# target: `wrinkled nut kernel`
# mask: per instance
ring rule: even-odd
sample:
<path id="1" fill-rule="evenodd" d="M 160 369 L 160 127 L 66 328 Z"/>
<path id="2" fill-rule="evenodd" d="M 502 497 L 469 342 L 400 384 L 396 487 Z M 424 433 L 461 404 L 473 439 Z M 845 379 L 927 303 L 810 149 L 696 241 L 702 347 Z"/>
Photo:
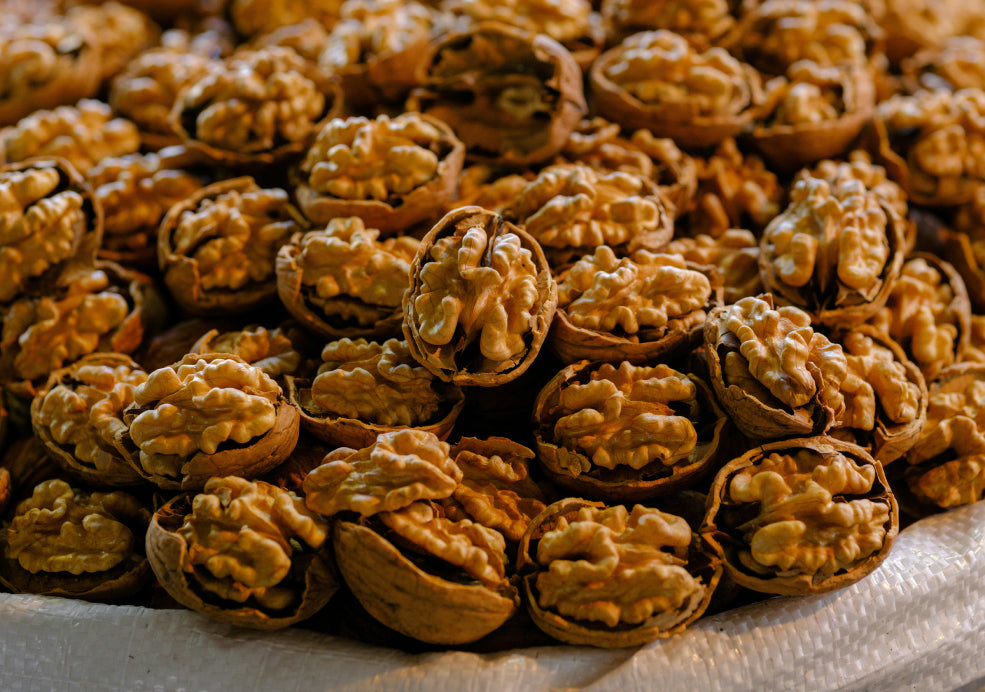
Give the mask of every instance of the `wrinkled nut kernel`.
<path id="1" fill-rule="evenodd" d="M 462 16 L 473 22 L 496 21 L 517 27 L 535 34 L 543 33 L 574 51 L 574 44 L 585 40 L 592 32 L 592 4 L 586 0 L 505 0 L 501 2 L 494 0 L 446 0 L 441 3 L 443 11 Z"/>
<path id="2" fill-rule="evenodd" d="M 546 335 L 546 326 L 556 307 L 556 288 L 539 247 L 527 234 L 492 212 L 476 207 L 465 207 L 449 213 L 425 238 L 412 267 L 412 283 L 403 300 L 405 318 L 403 329 L 413 356 L 443 380 L 451 380 L 474 371 L 477 384 L 499 376 L 517 377 L 536 354 Z M 459 353 L 473 359 L 467 363 L 459 362 Z M 478 353 L 471 353 L 476 345 Z"/>
<path id="3" fill-rule="evenodd" d="M 605 332 L 620 332 L 630 335 L 651 332 L 661 333 L 676 329 L 688 329 L 703 322 L 706 316 L 704 309 L 713 295 L 711 283 L 706 275 L 689 267 L 680 256 L 638 250 L 629 257 L 618 258 L 609 246 L 601 246 L 592 254 L 579 260 L 561 276 L 558 285 L 558 308 L 564 310 L 570 322 L 578 327 Z"/>
<path id="4" fill-rule="evenodd" d="M 506 555 L 504 536 L 497 531 L 467 519 L 455 521 L 443 516 L 440 507 L 428 502 L 416 501 L 406 507 L 380 513 L 379 517 L 383 524 L 414 548 L 461 568 L 470 576 L 490 587 L 495 588 L 505 580 Z"/>
<path id="5" fill-rule="evenodd" d="M 97 355 L 83 358 L 47 385 L 47 391 L 40 392 L 32 403 L 31 416 L 35 433 L 45 441 L 54 457 L 60 462 L 67 453 L 72 461 L 61 465 L 77 472 L 80 466 L 86 477 L 110 485 L 131 483 L 139 479 L 113 447 L 114 440 L 127 427 L 122 418 L 123 410 L 133 402 L 133 389 L 147 379 L 147 374 L 126 357 L 112 358 Z"/>
<path id="6" fill-rule="evenodd" d="M 326 345 L 321 354 L 323 362 L 311 386 L 312 401 L 320 410 L 344 417 L 390 426 L 418 426 L 433 420 L 445 399 L 434 388 L 435 376 L 411 357 L 406 342 L 393 339 L 380 343 L 357 340 L 343 339 Z"/>
<path id="7" fill-rule="evenodd" d="M 853 567 L 882 550 L 891 536 L 888 528 L 892 507 L 886 500 L 861 497 L 872 493 L 876 479 L 875 466 L 861 464 L 841 453 L 820 454 L 814 450 L 799 449 L 791 453 L 772 453 L 732 476 L 728 483 L 728 502 L 758 504 L 758 515 L 735 528 L 741 533 L 744 544 L 738 554 L 743 567 L 758 575 L 774 575 L 781 578 L 802 575 L 822 580 Z"/>
<path id="8" fill-rule="evenodd" d="M 131 59 L 143 49 L 158 41 L 160 34 L 160 29 L 147 13 L 123 3 L 111 0 L 97 5 L 81 5 L 69 8 L 66 12 L 65 19 L 69 24 L 78 27 L 94 38 L 94 42 L 99 51 L 100 73 L 101 82 L 110 79 L 126 66 Z"/>
<path id="9" fill-rule="evenodd" d="M 716 267 L 722 277 L 724 305 L 734 303 L 742 298 L 755 296 L 762 292 L 758 263 L 759 249 L 759 241 L 752 232 L 744 229 L 729 229 L 716 238 L 706 234 L 699 234 L 692 238 L 684 237 L 675 238 L 666 246 L 665 251 L 672 254 L 680 255 L 685 261 L 704 266 L 711 265 Z"/>
<path id="10" fill-rule="evenodd" d="M 70 189 L 63 189 L 61 172 L 54 168 L 29 168 L 22 171 L 9 171 L 0 173 L 0 212 L 4 222 L 0 231 L 0 302 L 9 302 L 21 292 L 30 278 L 40 276 L 49 268 L 72 257 L 78 248 L 81 237 L 87 230 L 87 215 L 83 208 L 85 201 L 81 194 Z"/>
<path id="11" fill-rule="evenodd" d="M 328 523 L 306 508 L 302 499 L 291 492 L 260 481 L 251 482 L 237 477 L 211 478 L 192 501 L 192 512 L 177 532 L 186 542 L 187 549 L 181 569 L 194 574 L 194 580 L 206 591 L 233 602 L 244 603 L 252 598 L 265 609 L 281 610 L 292 606 L 299 596 L 292 587 L 282 585 L 291 569 L 295 542 L 302 542 L 316 550 L 327 540 Z"/>
<path id="12" fill-rule="evenodd" d="M 280 328 L 268 329 L 261 326 L 249 326 L 241 330 L 220 333 L 215 330 L 210 331 L 196 342 L 188 352 L 193 353 L 229 353 L 237 356 L 273 378 L 292 373 L 301 365 L 302 355 L 295 349 L 291 340 Z"/>
<path id="13" fill-rule="evenodd" d="M 215 454 L 225 442 L 233 442 L 244 445 L 272 430 L 277 418 L 277 404 L 282 391 L 278 384 L 260 370 L 233 356 L 224 358 L 218 354 L 210 359 L 191 356 L 172 366 L 155 370 L 134 391 L 134 405 L 129 408 L 129 435 L 139 450 L 139 465 L 146 473 L 171 478 L 180 476 L 185 462 L 196 453 Z"/>
<path id="14" fill-rule="evenodd" d="M 548 166 L 519 192 L 506 215 L 515 218 L 548 252 L 565 250 L 583 254 L 603 245 L 626 248 L 630 251 L 641 249 L 657 250 L 669 240 L 672 234 L 673 214 L 659 194 L 653 181 L 640 175 L 627 172 L 600 172 L 583 164 Z"/>
<path id="15" fill-rule="evenodd" d="M 686 376 L 662 364 L 653 367 L 635 366 L 623 361 L 617 368 L 605 363 L 592 373 L 590 382 L 569 384 L 561 390 L 559 416 L 554 426 L 554 441 L 580 454 L 558 456 L 559 465 L 574 475 L 591 471 L 592 465 L 612 469 L 620 464 L 638 470 L 655 461 L 670 466 L 689 457 L 697 441 L 697 433 L 692 420 L 686 415 L 679 415 L 678 410 L 692 407 L 697 395 L 694 383 Z"/>
<path id="16" fill-rule="evenodd" d="M 84 99 L 75 106 L 61 106 L 49 111 L 36 111 L 0 133 L 0 146 L 6 163 L 24 161 L 33 157 L 59 157 L 70 162 L 75 169 L 83 175 L 104 158 L 134 153 L 140 148 L 140 136 L 135 124 L 123 118 L 114 118 L 110 106 L 100 101 Z"/>
<path id="17" fill-rule="evenodd" d="M 985 43 L 978 36 L 956 35 L 947 38 L 941 44 L 924 49 L 902 62 L 903 81 L 912 93 L 922 88 L 929 91 L 943 90 L 948 91 L 955 91 L 966 88 L 985 89 Z"/>
<path id="18" fill-rule="evenodd" d="M 303 483 L 307 508 L 329 517 L 344 511 L 354 511 L 365 517 L 381 512 L 398 510 L 418 500 L 451 497 L 462 477 L 462 472 L 449 455 L 449 446 L 431 433 L 417 430 L 399 430 L 378 435 L 375 444 L 360 450 L 345 450 L 328 456 L 325 462 L 307 475 Z"/>
<path id="19" fill-rule="evenodd" d="M 541 608 L 549 608 L 574 619 L 600 622 L 612 628 L 622 624 L 640 625 L 655 617 L 664 620 L 667 629 L 684 619 L 703 596 L 706 586 L 684 567 L 692 535 L 687 522 L 682 518 L 636 504 L 630 512 L 623 505 L 605 509 L 583 508 L 572 518 L 560 517 L 554 529 L 544 533 L 537 544 L 536 561 L 544 569 L 536 577 L 537 598 Z"/>
<path id="20" fill-rule="evenodd" d="M 877 413 L 881 411 L 892 424 L 910 423 L 918 417 L 920 405 L 920 386 L 908 378 L 905 367 L 888 347 L 881 345 L 872 338 L 862 333 L 853 331 L 846 334 L 841 340 L 847 363 L 847 375 L 840 386 L 845 399 L 845 409 L 837 425 L 871 431 L 875 427 Z"/>
<path id="21" fill-rule="evenodd" d="M 703 49 L 725 35 L 735 23 L 727 0 L 602 0 L 601 10 L 610 42 L 613 37 L 618 39 L 641 31 L 662 28 L 686 37 L 691 44 Z"/>
<path id="22" fill-rule="evenodd" d="M 273 0 L 233 0 L 229 5 L 230 19 L 237 32 L 245 36 L 252 36 L 260 34 L 268 34 L 280 28 L 298 24 L 306 19 L 315 19 L 327 27 L 331 27 L 340 17 L 343 0 L 292 0 L 288 2 Z"/>
<path id="23" fill-rule="evenodd" d="M 61 479 L 52 479 L 36 486 L 31 497 L 18 504 L 13 518 L 7 528 L 7 557 L 16 560 L 23 569 L 35 574 L 42 572 L 68 572 L 75 575 L 110 570 L 130 557 L 138 540 L 125 522 L 143 511 L 138 501 L 129 494 L 118 491 L 107 493 L 78 491 Z"/>
<path id="24" fill-rule="evenodd" d="M 310 69 L 307 63 L 290 48 L 271 47 L 260 50 L 240 52 L 226 62 L 222 69 L 212 70 L 181 92 L 169 117 L 172 126 L 180 127 L 190 144 L 203 143 L 203 153 L 230 152 L 234 154 L 256 154 L 273 153 L 281 146 L 303 145 L 313 136 L 326 111 L 326 96 L 317 83 L 307 75 Z"/>

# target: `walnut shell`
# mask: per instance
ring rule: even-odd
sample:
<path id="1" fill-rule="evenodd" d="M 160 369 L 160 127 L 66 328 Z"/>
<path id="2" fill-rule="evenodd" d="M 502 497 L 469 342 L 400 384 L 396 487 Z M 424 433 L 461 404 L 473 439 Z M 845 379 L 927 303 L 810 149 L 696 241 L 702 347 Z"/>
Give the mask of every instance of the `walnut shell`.
<path id="1" fill-rule="evenodd" d="M 756 447 L 725 465 L 716 475 L 709 492 L 705 519 L 700 532 L 723 561 L 727 575 L 740 585 L 758 592 L 791 595 L 826 592 L 850 585 L 875 570 L 888 554 L 899 529 L 899 510 L 880 463 L 856 445 L 823 436 L 779 441 Z M 730 483 L 742 473 L 758 475 L 762 481 L 744 481 L 740 498 L 764 493 L 765 500 L 733 499 Z M 794 538 L 797 528 L 803 528 L 804 536 L 813 531 L 814 536 Z M 853 523 L 846 524 L 843 515 L 851 513 Z M 756 562 L 755 554 L 775 564 Z M 756 472 L 766 462 L 771 470 Z M 853 539 L 866 547 L 853 549 Z M 751 539 L 745 534 L 764 532 Z M 840 549 L 838 539 L 843 539 L 845 547 Z M 839 516 L 839 505 L 846 509 Z"/>

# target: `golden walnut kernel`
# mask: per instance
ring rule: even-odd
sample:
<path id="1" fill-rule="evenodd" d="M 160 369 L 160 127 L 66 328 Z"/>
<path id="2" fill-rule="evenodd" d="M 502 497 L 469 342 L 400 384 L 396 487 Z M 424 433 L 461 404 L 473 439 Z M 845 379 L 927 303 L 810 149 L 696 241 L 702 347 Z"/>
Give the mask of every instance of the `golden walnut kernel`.
<path id="1" fill-rule="evenodd" d="M 541 609 L 550 609 L 575 620 L 598 622 L 612 629 L 622 625 L 641 625 L 655 618 L 661 622 L 661 629 L 669 629 L 684 620 L 703 597 L 706 586 L 686 569 L 686 558 L 693 534 L 685 519 L 636 504 L 631 511 L 620 505 L 606 509 L 582 508 L 572 517 L 561 517 L 553 528 L 541 535 L 536 548 L 536 562 L 543 569 L 536 576 L 537 603 Z"/>
<path id="2" fill-rule="evenodd" d="M 546 167 L 537 177 L 518 192 L 506 215 L 512 217 L 559 262 L 575 255 L 587 254 L 601 245 L 622 248 L 630 252 L 637 249 L 657 250 L 670 239 L 673 229 L 673 212 L 667 205 L 651 179 L 629 172 L 601 172 L 583 164 L 563 164 Z"/>
<path id="3" fill-rule="evenodd" d="M 29 279 L 43 274 L 47 269 L 71 258 L 77 250 L 81 238 L 88 230 L 87 215 L 83 208 L 85 201 L 80 193 L 64 187 L 59 169 L 49 167 L 0 172 L 0 208 L 4 221 L 0 236 L 0 302 L 7 302 L 16 297 L 25 287 Z"/>
<path id="4" fill-rule="evenodd" d="M 320 410 L 340 416 L 390 426 L 419 426 L 433 420 L 445 399 L 435 389 L 435 376 L 411 357 L 405 341 L 390 339 L 382 343 L 369 342 L 363 339 L 355 340 L 343 339 L 326 344 L 322 351 L 322 363 L 311 385 L 311 400 Z"/>
<path id="5" fill-rule="evenodd" d="M 69 24 L 80 28 L 93 38 L 99 53 L 100 73 L 101 82 L 110 79 L 126 66 L 131 59 L 143 49 L 157 42 L 160 36 L 160 29 L 147 13 L 121 2 L 111 0 L 100 4 L 80 5 L 69 8 L 65 15 L 65 19 Z"/>
<path id="6" fill-rule="evenodd" d="M 64 480 L 52 479 L 36 486 L 31 497 L 19 503 L 7 530 L 7 558 L 16 559 L 22 568 L 32 573 L 47 572 L 68 572 L 75 575 L 110 570 L 129 558 L 141 537 L 135 537 L 127 524 L 128 519 L 139 514 L 142 508 L 134 497 L 119 491 L 106 493 L 75 490 Z"/>
<path id="7" fill-rule="evenodd" d="M 181 569 L 194 574 L 193 580 L 204 590 L 229 601 L 243 603 L 252 598 L 264 608 L 278 611 L 290 607 L 299 596 L 291 587 L 282 585 L 292 568 L 292 555 L 297 549 L 293 544 L 302 542 L 313 549 L 319 548 L 327 539 L 328 526 L 326 521 L 306 508 L 302 499 L 290 492 L 267 483 L 232 476 L 211 478 L 192 501 L 192 510 L 177 533 L 185 540 L 187 548 Z"/>
<path id="8" fill-rule="evenodd" d="M 919 89 L 953 91 L 965 88 L 985 89 L 985 42 L 977 36 L 957 35 L 948 38 L 938 45 L 925 48 L 902 62 L 903 80 L 909 91 L 914 92 Z"/>
<path id="9" fill-rule="evenodd" d="M 692 238 L 680 237 L 673 239 L 665 248 L 666 252 L 679 255 L 686 261 L 699 265 L 714 265 L 722 277 L 724 304 L 731 304 L 745 297 L 755 296 L 762 292 L 758 266 L 759 246 L 758 240 L 752 232 L 744 229 L 732 228 L 715 237 L 705 234 L 699 234 Z"/>
<path id="10" fill-rule="evenodd" d="M 128 410 L 129 435 L 139 451 L 139 467 L 149 474 L 171 478 L 179 476 L 186 461 L 199 453 L 214 456 L 227 441 L 245 445 L 274 429 L 278 414 L 277 405 L 282 390 L 272 379 L 260 370 L 231 355 L 216 354 L 209 358 L 191 355 L 175 365 L 154 370 L 134 392 L 134 403 Z"/>
<path id="11" fill-rule="evenodd" d="M 731 29 L 735 21 L 726 0 L 602 0 L 601 11 L 610 43 L 640 31 L 659 29 L 665 29 L 686 37 L 691 44 L 703 49 L 720 39 Z"/>
<path id="12" fill-rule="evenodd" d="M 399 430 L 378 435 L 375 443 L 361 450 L 341 449 L 328 455 L 323 463 L 306 476 L 303 486 L 307 507 L 327 517 L 345 511 L 353 511 L 365 516 L 403 508 L 418 500 L 451 497 L 462 477 L 462 471 L 449 456 L 449 447 L 432 433 L 414 430 Z"/>
<path id="13" fill-rule="evenodd" d="M 505 580 L 506 557 L 504 536 L 497 531 L 469 519 L 452 520 L 444 516 L 439 506 L 423 501 L 417 501 L 407 506 L 378 514 L 382 523 L 409 545 L 418 550 L 461 568 L 471 577 L 494 589 Z"/>
<path id="14" fill-rule="evenodd" d="M 109 105 L 99 101 L 86 99 L 73 106 L 60 106 L 50 111 L 36 111 L 0 132 L 2 155 L 6 162 L 23 161 L 33 157 L 59 157 L 69 161 L 78 172 L 84 175 L 96 164 L 104 158 L 134 153 L 140 146 L 140 135 L 135 125 L 126 119 L 114 117 Z"/>
<path id="15" fill-rule="evenodd" d="M 914 421 L 919 416 L 920 400 L 920 386 L 908 378 L 906 368 L 895 356 L 892 350 L 865 334 L 857 331 L 846 333 L 840 341 L 845 352 L 848 369 L 848 373 L 841 386 L 845 399 L 845 410 L 838 422 L 838 426 L 871 430 L 875 427 L 877 412 L 883 413 L 891 424 L 905 424 Z"/>
<path id="16" fill-rule="evenodd" d="M 656 460 L 669 466 L 689 457 L 698 439 L 693 422 L 685 415 L 681 415 L 671 406 L 675 404 L 686 406 L 697 398 L 695 385 L 684 375 L 664 365 L 650 367 L 633 365 L 624 361 L 617 367 L 604 363 L 586 383 L 573 383 L 561 390 L 559 414 L 552 433 L 557 444 L 579 454 L 558 455 L 559 466 L 576 475 L 589 472 L 593 465 L 611 469 L 622 464 L 638 470 Z"/>
<path id="17" fill-rule="evenodd" d="M 503 378 L 513 378 L 524 371 L 541 346 L 556 305 L 556 288 L 539 247 L 530 236 L 494 213 L 477 207 L 464 207 L 451 212 L 426 235 L 412 267 L 411 286 L 403 297 L 405 319 L 403 329 L 413 356 L 443 380 L 492 384 Z"/>

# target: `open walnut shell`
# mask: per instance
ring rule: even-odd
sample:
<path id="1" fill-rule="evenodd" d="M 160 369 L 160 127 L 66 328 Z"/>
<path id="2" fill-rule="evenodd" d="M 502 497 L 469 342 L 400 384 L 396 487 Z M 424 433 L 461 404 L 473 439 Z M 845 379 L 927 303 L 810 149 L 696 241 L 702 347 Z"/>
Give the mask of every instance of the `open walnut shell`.
<path id="1" fill-rule="evenodd" d="M 711 146 L 740 133 L 768 111 L 778 95 L 775 84 L 764 85 L 755 69 L 738 61 L 720 48 L 712 48 L 702 54 L 690 46 L 684 37 L 665 30 L 638 32 L 601 55 L 593 64 L 589 73 L 594 106 L 602 116 L 619 123 L 626 130 L 649 129 L 656 137 L 671 137 L 679 146 L 699 148 Z"/>
<path id="2" fill-rule="evenodd" d="M 143 484 L 143 480 L 114 446 L 115 434 L 124 427 L 121 411 L 133 401 L 133 388 L 144 381 L 147 375 L 129 356 L 120 353 L 98 352 L 83 357 L 68 367 L 53 372 L 44 386 L 39 389 L 31 403 L 31 421 L 35 435 L 45 444 L 51 457 L 68 473 L 96 487 L 106 486 L 123 487 Z"/>
<path id="3" fill-rule="evenodd" d="M 720 404 L 747 437 L 761 439 L 822 434 L 831 428 L 844 408 L 844 399 L 840 387 L 847 374 L 847 361 L 841 346 L 812 329 L 809 314 L 792 306 L 774 309 L 771 293 L 744 299 L 730 305 L 712 310 L 704 326 L 704 349 L 711 383 Z"/>
<path id="4" fill-rule="evenodd" d="M 379 434 L 408 427 L 432 433 L 442 440 L 448 437 L 465 404 L 465 395 L 459 386 L 440 381 L 429 371 L 411 358 L 405 342 L 392 339 L 378 343 L 359 340 L 344 339 L 327 343 L 322 352 L 323 363 L 314 379 L 286 377 L 286 394 L 300 414 L 302 427 L 318 439 L 340 446 L 360 448 L 373 444 Z"/>
<path id="5" fill-rule="evenodd" d="M 726 574 L 742 586 L 763 593 L 794 595 L 825 592 L 848 586 L 874 571 L 888 554 L 899 529 L 899 510 L 880 463 L 856 445 L 822 436 L 774 442 L 758 447 L 729 462 L 717 474 L 709 492 L 707 510 L 701 532 L 724 562 Z"/>
<path id="6" fill-rule="evenodd" d="M 367 227 L 391 234 L 407 229 L 419 222 L 434 220 L 451 199 L 464 162 L 465 146 L 446 122 L 422 113 L 405 112 L 392 118 L 384 114 L 372 120 L 361 116 L 332 119 L 319 129 L 303 160 L 291 173 L 299 206 L 312 224 L 325 225 L 338 217 L 359 216 Z"/>
<path id="7" fill-rule="evenodd" d="M 535 624 L 552 637 L 566 643 L 611 648 L 636 646 L 680 632 L 705 613 L 723 570 L 704 550 L 699 537 L 682 517 L 637 505 L 631 509 L 568 497 L 552 504 L 534 519 L 520 542 L 517 571 L 521 574 L 525 605 Z"/>
<path id="8" fill-rule="evenodd" d="M 920 516 L 979 501 L 985 497 L 985 465 L 982 461 L 985 450 L 985 426 L 982 421 L 985 408 L 985 365 L 978 363 L 959 363 L 943 369 L 929 386 L 929 403 L 926 422 L 918 438 L 905 455 L 906 463 L 900 462 L 890 470 L 892 481 L 899 480 L 898 491 L 902 508 L 908 513 Z"/>
<path id="9" fill-rule="evenodd" d="M 985 186 L 979 186 L 975 191 L 973 199 L 957 208 L 954 214 L 953 228 L 942 227 L 937 233 L 937 239 L 943 243 L 942 257 L 951 264 L 963 279 L 972 307 L 976 313 L 985 313 Z"/>
<path id="10" fill-rule="evenodd" d="M 411 268 L 410 288 L 403 295 L 404 324 L 402 328 L 412 356 L 440 379 L 462 385 L 494 386 L 517 378 L 530 366 L 544 343 L 557 303 L 557 287 L 540 246 L 531 236 L 496 213 L 470 205 L 451 211 L 425 235 Z"/>
<path id="11" fill-rule="evenodd" d="M 566 364 L 584 359 L 610 362 L 627 361 L 638 363 L 673 356 L 694 348 L 700 343 L 705 319 L 709 311 L 723 304 L 721 277 L 713 267 L 694 264 L 677 255 L 640 250 L 620 259 L 608 246 L 602 246 L 591 255 L 581 258 L 558 276 L 558 306 L 549 336 L 549 347 Z"/>
<path id="12" fill-rule="evenodd" d="M 419 78 L 420 86 L 411 92 L 407 108 L 432 115 L 448 123 L 465 144 L 469 157 L 518 166 L 546 161 L 559 152 L 586 111 L 581 70 L 572 55 L 561 45 L 544 34 L 536 34 L 496 22 L 483 22 L 466 31 L 450 34 L 432 43 L 427 59 L 422 63 Z"/>
<path id="13" fill-rule="evenodd" d="M 146 381 L 134 390 L 134 402 L 124 411 L 123 420 L 129 427 L 117 436 L 115 443 L 139 475 L 164 490 L 194 490 L 202 488 L 210 477 L 234 475 L 254 478 L 274 468 L 290 455 L 297 443 L 300 431 L 299 413 L 283 394 L 281 387 L 261 370 L 233 354 L 213 353 L 209 354 L 188 354 L 178 362 L 151 372 Z"/>
<path id="14" fill-rule="evenodd" d="M 198 315 L 214 315 L 248 311 L 273 300 L 277 296 L 276 259 L 279 248 L 297 232 L 308 227 L 304 217 L 289 201 L 286 191 L 279 188 L 261 189 L 252 177 L 240 177 L 220 181 L 204 187 L 171 208 L 161 221 L 157 239 L 158 263 L 172 296 L 185 311 Z"/>
<path id="15" fill-rule="evenodd" d="M 123 491 L 91 492 L 74 487 L 59 477 L 40 482 L 14 507 L 4 528 L 0 530 L 0 584 L 13 592 L 65 597 L 100 602 L 121 601 L 134 595 L 150 582 L 152 575 L 144 550 L 144 540 L 151 513 L 137 498 Z"/>
<path id="16" fill-rule="evenodd" d="M 712 45 L 717 45 L 735 24 L 735 19 L 730 9 L 731 4 L 725 0 L 707 0 L 697 3 L 690 0 L 601 0 L 601 12 L 606 33 L 607 41 L 610 45 L 641 31 L 665 29 L 684 36 L 690 44 L 703 51 Z"/>
<path id="17" fill-rule="evenodd" d="M 640 501 L 692 486 L 719 464 L 729 444 L 730 420 L 719 407 L 709 386 L 693 375 L 680 373 L 666 366 L 634 366 L 625 361 L 617 367 L 584 361 L 564 367 L 539 393 L 534 404 L 533 423 L 538 456 L 547 475 L 558 485 L 578 496 L 617 502 Z"/>
<path id="18" fill-rule="evenodd" d="M 935 46 L 929 46 L 902 61 L 901 68 L 902 72 L 901 81 L 906 92 L 913 94 L 920 89 L 954 91 L 964 88 L 974 88 L 985 89 L 985 44 L 980 37 L 968 35 L 954 35 Z"/>
<path id="19" fill-rule="evenodd" d="M 179 494 L 155 512 L 147 533 L 147 556 L 158 581 L 177 602 L 213 620 L 260 630 L 282 629 L 308 618 L 326 605 L 339 587 L 332 563 L 328 523 L 305 507 L 302 500 L 292 492 L 261 481 L 246 481 L 237 477 L 217 477 L 209 481 L 201 494 Z"/>

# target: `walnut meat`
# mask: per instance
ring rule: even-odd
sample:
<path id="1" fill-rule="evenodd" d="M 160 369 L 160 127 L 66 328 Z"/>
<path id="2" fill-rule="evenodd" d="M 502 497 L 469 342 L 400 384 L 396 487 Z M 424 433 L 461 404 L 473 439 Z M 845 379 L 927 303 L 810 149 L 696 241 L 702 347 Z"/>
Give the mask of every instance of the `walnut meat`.
<path id="1" fill-rule="evenodd" d="M 710 563 L 697 547 L 694 534 L 684 518 L 637 504 L 631 509 L 569 498 L 552 504 L 533 520 L 521 543 L 518 569 L 523 573 L 524 602 L 535 624 L 554 638 L 571 644 L 611 647 L 635 646 L 680 632 L 705 612 L 720 575 L 720 568 Z"/>
<path id="2" fill-rule="evenodd" d="M 765 593 L 794 594 L 825 592 L 852 584 L 874 570 L 887 555 L 898 531 L 898 507 L 880 465 L 858 446 L 824 437 L 814 437 L 771 443 L 752 450 L 728 463 L 717 473 L 709 494 L 707 513 L 701 531 L 724 560 L 726 573 L 742 586 Z"/>
<path id="3" fill-rule="evenodd" d="M 419 113 L 407 112 L 392 118 L 384 114 L 372 120 L 361 116 L 331 120 L 320 129 L 300 165 L 295 193 L 306 216 L 315 224 L 328 224 L 334 217 L 359 216 L 368 226 L 390 233 L 406 229 L 417 223 L 435 218 L 452 197 L 464 157 L 464 146 L 448 125 L 435 118 Z"/>
<path id="4" fill-rule="evenodd" d="M 113 353 L 94 353 L 83 357 L 70 366 L 53 372 L 31 402 L 31 420 L 35 435 L 44 442 L 50 455 L 69 473 L 95 486 L 128 486 L 142 483 L 142 479 L 113 445 L 116 437 L 126 427 L 122 419 L 123 410 L 132 403 L 134 388 L 146 380 L 147 374 L 126 355 Z"/>
<path id="5" fill-rule="evenodd" d="M 199 489 L 211 476 L 236 475 L 251 478 L 273 469 L 289 455 L 297 443 L 299 432 L 299 414 L 283 395 L 280 386 L 258 368 L 231 354 L 188 354 L 178 363 L 155 370 L 134 391 L 134 401 L 124 412 L 123 419 L 129 429 L 116 439 L 117 446 L 141 476 L 165 489 Z"/>
<path id="6" fill-rule="evenodd" d="M 90 492 L 73 487 L 64 480 L 56 478 L 42 482 L 34 487 L 32 494 L 17 504 L 10 522 L 0 533 L 0 583 L 15 592 L 79 598 L 96 601 L 114 601 L 132 596 L 149 581 L 150 572 L 144 552 L 143 537 L 151 514 L 135 497 L 122 491 Z"/>
<path id="7" fill-rule="evenodd" d="M 554 482 L 577 495 L 615 501 L 642 501 L 692 484 L 714 465 L 725 440 L 727 418 L 717 405 L 709 387 L 697 377 L 674 370 L 666 365 L 600 364 L 583 361 L 564 368 L 542 388 L 534 403 L 533 421 L 539 459 Z"/>
<path id="8" fill-rule="evenodd" d="M 210 478 L 200 494 L 178 496 L 156 512 L 147 535 L 148 559 L 158 579 L 172 597 L 185 606 L 217 621 L 264 630 L 281 629 L 313 615 L 326 604 L 338 588 L 327 557 L 329 523 L 306 508 L 302 499 L 290 491 L 261 481 L 248 481 L 236 476 Z"/>
<path id="9" fill-rule="evenodd" d="M 448 123 L 465 144 L 470 157 L 513 165 L 524 165 L 545 161 L 557 154 L 586 111 L 581 70 L 572 55 L 562 46 L 544 34 L 532 34 L 517 28 L 493 22 L 481 24 L 465 32 L 448 34 L 432 43 L 428 56 L 421 67 L 420 86 L 412 91 L 407 107 L 432 115 Z"/>
<path id="10" fill-rule="evenodd" d="M 399 333 L 402 319 L 402 298 L 409 282 L 410 266 L 421 242 L 410 235 L 380 240 L 380 230 L 366 227 L 361 217 L 339 217 L 331 220 L 325 228 L 296 234 L 278 252 L 276 266 L 278 295 L 291 314 L 304 326 L 326 338 L 394 336 Z"/>
<path id="11" fill-rule="evenodd" d="M 732 304 L 745 297 L 753 297 L 764 291 L 760 280 L 758 260 L 759 252 L 759 241 L 751 231 L 734 228 L 726 230 L 717 238 L 706 234 L 699 234 L 694 237 L 677 237 L 665 247 L 666 252 L 681 256 L 685 261 L 698 265 L 714 266 L 722 278 L 723 304 Z"/>
<path id="12" fill-rule="evenodd" d="M 955 35 L 937 45 L 929 46 L 910 57 L 902 61 L 901 67 L 903 74 L 901 79 L 910 93 L 923 89 L 930 91 L 940 90 L 953 91 L 966 88 L 985 89 L 985 42 L 977 36 Z"/>
<path id="13" fill-rule="evenodd" d="M 684 36 L 690 43 L 702 51 L 722 39 L 734 25 L 735 20 L 730 11 L 729 3 L 725 0 L 602 0 L 601 8 L 608 44 L 616 43 L 633 34 L 643 31 L 665 29 Z"/>
<path id="14" fill-rule="evenodd" d="M 846 357 L 843 348 L 812 328 L 809 315 L 800 309 L 789 307 L 774 308 L 771 294 L 764 294 L 758 297 L 744 298 L 731 305 L 713 310 L 706 321 L 704 329 L 705 349 L 711 382 L 718 400 L 744 434 L 754 439 L 773 438 L 798 434 L 819 434 L 830 429 L 845 407 L 841 386 L 848 373 Z"/>
<path id="15" fill-rule="evenodd" d="M 425 236 L 411 269 L 411 283 L 403 298 L 404 319 L 403 330 L 412 355 L 440 379 L 458 384 L 495 385 L 516 378 L 528 368 L 542 346 L 557 303 L 557 289 L 539 244 L 526 233 L 493 212 L 472 206 L 451 211 Z"/>
<path id="16" fill-rule="evenodd" d="M 204 187 L 169 210 L 160 224 L 157 243 L 158 262 L 173 297 L 187 312 L 202 315 L 247 311 L 273 300 L 277 293 L 276 260 L 278 251 L 296 233 L 306 228 L 303 216 L 289 201 L 286 190 L 278 188 L 260 188 L 252 178 L 242 177 L 220 181 Z"/>
<path id="17" fill-rule="evenodd" d="M 100 81 L 104 83 L 113 77 L 128 64 L 130 60 L 142 50 L 159 41 L 161 29 L 145 12 L 126 3 L 110 0 L 99 4 L 81 5 L 69 8 L 65 15 L 65 22 L 78 27 L 86 34 L 93 37 L 99 53 Z"/>

